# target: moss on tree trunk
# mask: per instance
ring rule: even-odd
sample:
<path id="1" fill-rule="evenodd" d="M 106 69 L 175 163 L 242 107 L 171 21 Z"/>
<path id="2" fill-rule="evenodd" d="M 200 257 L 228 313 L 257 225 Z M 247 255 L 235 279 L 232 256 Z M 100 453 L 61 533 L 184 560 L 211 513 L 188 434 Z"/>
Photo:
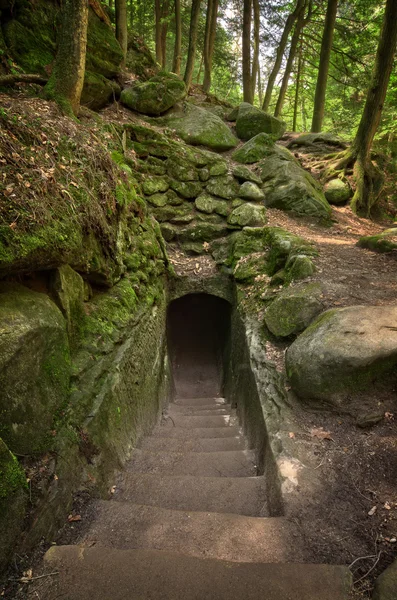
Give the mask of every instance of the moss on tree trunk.
<path id="1" fill-rule="evenodd" d="M 58 50 L 52 74 L 45 88 L 45 93 L 48 98 L 56 101 L 66 113 L 78 115 L 80 105 L 80 100 L 84 82 L 87 39 L 88 15 L 89 0 L 65 0 L 62 13 L 62 24 L 58 42 Z"/>

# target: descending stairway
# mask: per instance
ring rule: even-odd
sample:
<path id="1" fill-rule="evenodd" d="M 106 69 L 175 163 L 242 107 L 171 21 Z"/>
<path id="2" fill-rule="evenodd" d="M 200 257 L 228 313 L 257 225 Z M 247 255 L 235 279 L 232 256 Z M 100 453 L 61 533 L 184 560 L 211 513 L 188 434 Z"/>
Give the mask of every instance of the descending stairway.
<path id="1" fill-rule="evenodd" d="M 221 398 L 177 399 L 171 406 L 167 416 L 141 444 L 123 474 L 122 479 L 112 501 L 98 501 L 96 518 L 83 542 L 77 546 L 55 546 L 48 551 L 45 558 L 48 568 L 60 572 L 46 596 L 47 600 L 103 600 L 347 600 L 350 580 L 348 569 L 336 566 L 301 564 L 304 554 L 297 532 L 285 518 L 269 517 L 263 476 L 258 476 L 253 453 L 248 449 L 230 406 Z"/>

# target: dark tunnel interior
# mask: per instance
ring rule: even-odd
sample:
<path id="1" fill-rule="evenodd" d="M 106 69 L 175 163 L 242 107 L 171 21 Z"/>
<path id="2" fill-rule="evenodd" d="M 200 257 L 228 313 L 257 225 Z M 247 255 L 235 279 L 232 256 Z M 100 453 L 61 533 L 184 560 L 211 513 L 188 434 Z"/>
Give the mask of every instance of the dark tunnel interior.
<path id="1" fill-rule="evenodd" d="M 177 398 L 212 397 L 222 395 L 229 340 L 231 316 L 231 306 L 227 301 L 212 295 L 202 293 L 187 295 L 173 301 L 168 308 L 167 326 L 168 346 L 170 355 Z"/>

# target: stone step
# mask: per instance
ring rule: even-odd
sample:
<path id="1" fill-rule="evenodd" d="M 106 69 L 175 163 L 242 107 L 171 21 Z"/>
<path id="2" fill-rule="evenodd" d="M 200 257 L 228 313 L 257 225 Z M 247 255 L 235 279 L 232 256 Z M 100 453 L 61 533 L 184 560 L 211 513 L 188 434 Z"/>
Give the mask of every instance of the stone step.
<path id="1" fill-rule="evenodd" d="M 182 476 L 186 475 L 204 477 L 246 477 L 255 476 L 257 472 L 253 452 L 249 450 L 228 451 L 207 453 L 186 453 L 165 451 L 161 452 L 156 452 L 145 450 L 135 449 L 131 460 L 126 467 L 128 471 L 139 473 L 157 474 L 175 476 Z"/>
<path id="2" fill-rule="evenodd" d="M 240 435 L 240 430 L 237 426 L 209 427 L 211 428 L 201 427 L 193 428 L 189 429 L 175 426 L 170 419 L 164 423 L 156 427 L 152 432 L 152 436 L 159 437 L 167 437 L 181 439 L 198 439 L 221 438 L 235 437 Z"/>
<path id="3" fill-rule="evenodd" d="M 213 452 L 233 450 L 244 450 L 246 447 L 245 439 L 241 436 L 219 438 L 208 438 L 182 439 L 167 437 L 161 437 L 147 436 L 141 441 L 140 446 L 141 449 L 157 452 L 163 451 L 180 452 Z"/>
<path id="4" fill-rule="evenodd" d="M 173 400 L 172 404 L 183 406 L 196 406 L 211 405 L 215 404 L 221 406 L 227 404 L 226 400 L 224 398 L 216 397 L 204 398 L 177 398 Z"/>
<path id="5" fill-rule="evenodd" d="M 222 415 L 226 414 L 229 415 L 232 413 L 231 404 L 219 405 L 215 404 L 213 405 L 191 406 L 183 406 L 174 404 L 170 404 L 167 411 L 167 414 L 172 416 L 176 415 L 195 416 L 213 416 Z"/>
<path id="6" fill-rule="evenodd" d="M 102 547 L 54 546 L 45 554 L 45 568 L 59 575 L 49 578 L 47 592 L 40 591 L 40 597 L 45 600 L 64 598 L 68 600 L 204 600 L 347 600 L 351 583 L 351 574 L 346 567 L 306 564 L 237 563 L 197 558 L 174 553 L 149 550 L 122 550 Z"/>
<path id="7" fill-rule="evenodd" d="M 115 501 L 127 501 L 142 505 L 155 506 L 174 510 L 197 511 L 204 512 L 204 511 L 266 517 L 268 513 L 266 498 L 266 489 L 264 477 L 233 478 L 221 477 L 166 476 L 147 474 L 140 474 L 124 471 L 114 496 Z"/>
<path id="8" fill-rule="evenodd" d="M 125 549 L 137 548 L 177 552 L 192 556 L 242 562 L 302 562 L 304 554 L 302 537 L 296 527 L 288 523 L 285 518 L 256 518 L 224 513 L 175 511 L 156 507 L 144 506 L 126 502 L 98 501 L 96 505 L 96 517 L 82 543 L 86 545 L 100 544 L 114 548 Z"/>
<path id="9" fill-rule="evenodd" d="M 231 417 L 228 415 L 202 416 L 189 416 L 174 414 L 173 415 L 165 418 L 168 428 L 170 425 L 187 429 L 198 428 L 213 428 L 230 427 L 232 424 Z"/>

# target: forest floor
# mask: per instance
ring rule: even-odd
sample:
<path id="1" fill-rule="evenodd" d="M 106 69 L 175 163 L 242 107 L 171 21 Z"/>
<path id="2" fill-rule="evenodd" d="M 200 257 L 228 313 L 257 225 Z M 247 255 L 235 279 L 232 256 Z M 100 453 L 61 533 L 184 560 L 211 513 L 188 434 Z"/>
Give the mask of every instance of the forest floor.
<path id="1" fill-rule="evenodd" d="M 397 416 L 396 389 L 379 391 L 378 406 L 382 416 L 375 425 L 360 429 L 351 417 L 322 412 L 314 413 L 291 398 L 297 426 L 290 433 L 291 443 L 297 443 L 313 461 L 311 467 L 324 481 L 322 494 L 316 497 L 304 497 L 297 511 L 290 516 L 305 539 L 311 562 L 351 565 L 356 583 L 353 598 L 369 598 L 375 578 L 397 557 Z M 390 221 L 374 222 L 355 216 L 347 206 L 333 208 L 333 221 L 331 226 L 325 227 L 310 219 L 298 219 L 278 210 L 268 209 L 268 225 L 280 226 L 314 243 L 319 253 L 314 259 L 317 271 L 310 280 L 321 284 L 324 309 L 360 305 L 387 305 L 397 303 L 397 251 L 387 254 L 378 254 L 355 245 L 361 236 L 375 234 L 390 226 Z M 72 543 L 86 530 L 93 515 L 90 508 L 89 496 L 83 493 L 77 496 L 71 519 L 67 520 L 56 543 Z M 192 257 L 173 249 L 169 254 L 177 272 L 200 275 L 209 274 L 216 269 L 210 256 Z M 284 354 L 287 344 L 268 342 L 268 355 L 281 372 L 284 366 Z M 120 122 L 131 119 L 129 111 L 115 105 L 102 112 L 102 118 Z M 0 597 L 15 598 L 36 597 L 29 594 L 29 585 L 15 595 L 15 586 L 8 587 L 10 595 L 0 587 Z M 14 572 L 28 571 L 35 557 L 21 557 Z M 305 168 L 311 168 L 307 152 L 295 151 Z M 81 122 L 89 128 L 93 118 L 89 114 Z M 36 560 L 49 547 L 45 545 L 36 552 Z M 77 514 L 82 520 L 73 520 Z"/>

